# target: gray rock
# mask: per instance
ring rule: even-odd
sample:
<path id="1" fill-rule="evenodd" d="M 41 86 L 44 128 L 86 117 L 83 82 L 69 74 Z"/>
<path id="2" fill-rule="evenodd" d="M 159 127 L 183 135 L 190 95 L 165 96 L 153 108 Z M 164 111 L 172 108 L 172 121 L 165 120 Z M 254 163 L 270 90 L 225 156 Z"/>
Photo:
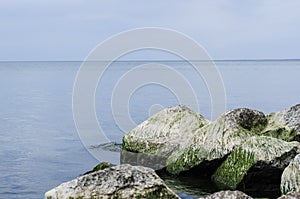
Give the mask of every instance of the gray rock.
<path id="1" fill-rule="evenodd" d="M 294 106 L 279 112 L 269 114 L 268 116 L 269 122 L 266 129 L 265 129 L 263 134 L 266 135 L 282 139 L 288 141 L 297 140 L 295 141 L 300 141 L 300 104 Z"/>
<path id="2" fill-rule="evenodd" d="M 300 197 L 300 192 L 289 192 L 289 193 L 278 198 L 279 199 L 299 199 Z"/>
<path id="3" fill-rule="evenodd" d="M 300 192 L 300 154 L 298 154 L 290 163 L 285 169 L 281 177 L 281 183 L 280 187 L 281 191 L 282 194 L 286 194 L 286 193 L 295 191 L 296 192 Z"/>
<path id="4" fill-rule="evenodd" d="M 58 199 L 81 198 L 89 199 L 96 198 L 101 198 L 105 199 L 112 198 L 161 198 L 180 199 L 177 195 L 165 185 L 162 179 L 160 179 L 153 169 L 139 166 L 133 166 L 126 164 L 109 168 L 82 176 L 68 182 L 64 183 L 44 194 L 46 199 Z"/>
<path id="5" fill-rule="evenodd" d="M 203 198 L 198 198 L 201 199 L 251 199 L 253 198 L 240 191 L 221 191 L 210 195 Z"/>
<path id="6" fill-rule="evenodd" d="M 204 117 L 199 114 L 194 112 L 185 106 L 180 105 L 164 109 L 156 114 L 123 136 L 123 150 L 121 160 L 122 163 L 127 163 L 141 165 L 145 165 L 152 168 L 160 169 L 156 167 L 165 167 L 166 158 L 176 149 L 185 144 L 195 133 L 198 129 L 209 123 Z M 155 166 L 157 161 L 159 166 Z M 135 162 L 130 162 L 132 160 Z"/>
<path id="7" fill-rule="evenodd" d="M 258 184 L 257 182 L 261 180 L 258 175 L 250 175 L 249 173 L 250 169 L 257 171 L 261 176 L 265 172 L 258 172 L 264 169 L 267 173 L 270 172 L 275 171 L 275 169 L 283 171 L 284 169 L 300 150 L 300 143 L 296 142 L 286 142 L 282 140 L 275 138 L 263 136 L 253 136 L 238 148 L 231 153 L 217 170 L 212 178 L 216 184 L 217 184 L 221 187 L 224 187 L 232 189 L 236 189 L 240 183 L 241 183 L 245 176 L 249 177 L 254 176 L 253 182 Z M 271 178 L 273 173 L 269 173 Z M 264 179 L 267 185 L 266 181 L 269 179 Z"/>
<path id="8" fill-rule="evenodd" d="M 187 142 L 178 149 L 173 152 L 167 161 L 167 169 L 170 173 L 177 174 L 183 171 L 186 171 L 199 165 L 204 162 L 211 161 L 223 158 L 231 152 L 232 150 L 240 145 L 253 135 L 259 135 L 265 127 L 267 123 L 267 119 L 263 113 L 258 111 L 252 110 L 245 108 L 231 110 L 221 116 L 215 121 L 199 129 L 194 136 L 190 138 Z"/>

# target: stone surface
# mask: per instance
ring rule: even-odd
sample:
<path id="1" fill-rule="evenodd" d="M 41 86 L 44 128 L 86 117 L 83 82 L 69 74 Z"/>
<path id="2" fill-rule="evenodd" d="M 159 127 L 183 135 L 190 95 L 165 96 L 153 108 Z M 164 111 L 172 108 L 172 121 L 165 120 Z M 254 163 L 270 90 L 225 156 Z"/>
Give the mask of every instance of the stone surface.
<path id="1" fill-rule="evenodd" d="M 300 155 L 298 154 L 290 163 L 285 169 L 282 175 L 281 179 L 281 183 L 280 187 L 282 195 L 283 194 L 285 194 L 289 192 L 300 192 Z"/>
<path id="2" fill-rule="evenodd" d="M 170 173 L 177 174 L 183 171 L 186 171 L 199 165 L 204 162 L 208 162 L 223 158 L 231 152 L 236 147 L 240 145 L 253 135 L 259 135 L 265 127 L 267 123 L 267 119 L 263 113 L 259 111 L 252 110 L 245 108 L 231 110 L 221 116 L 215 121 L 199 129 L 193 137 L 186 142 L 187 144 L 183 145 L 177 150 L 173 152 L 167 161 L 167 169 Z"/>
<path id="3" fill-rule="evenodd" d="M 286 142 L 282 140 L 275 138 L 263 136 L 253 136 L 238 148 L 232 152 L 217 170 L 212 178 L 220 187 L 224 187 L 234 189 L 241 183 L 245 176 L 249 177 L 254 176 L 253 183 L 261 181 L 260 176 L 267 176 L 272 177 L 272 172 L 276 173 L 278 170 L 282 171 L 296 155 L 299 151 L 300 143 L 296 142 Z M 250 169 L 254 170 L 261 175 L 249 175 Z M 280 175 L 279 177 L 278 181 L 280 181 Z M 263 170 L 260 174 L 259 172 Z"/>
<path id="4" fill-rule="evenodd" d="M 215 193 L 205 197 L 201 198 L 198 199 L 251 199 L 253 198 L 240 191 L 221 191 L 216 193 Z"/>
<path id="5" fill-rule="evenodd" d="M 46 193 L 45 196 L 46 199 L 58 199 L 83 198 L 87 199 L 102 198 L 104 199 L 109 198 L 161 198 L 179 199 L 179 197 L 165 185 L 162 179 L 160 179 L 153 169 L 139 166 L 133 166 L 126 164 L 124 164 L 88 174 L 62 184 Z"/>
<path id="6" fill-rule="evenodd" d="M 269 123 L 264 131 L 264 135 L 268 135 L 270 136 L 279 138 L 284 140 L 289 141 L 295 140 L 300 141 L 300 104 L 294 106 L 279 112 L 268 114 Z"/>
<path id="7" fill-rule="evenodd" d="M 123 153 L 122 159 L 122 163 L 129 163 L 143 165 L 143 163 L 152 162 L 159 159 L 164 168 L 166 158 L 176 149 L 185 144 L 195 133 L 198 129 L 209 123 L 204 117 L 199 114 L 194 112 L 185 106 L 180 105 L 164 109 L 139 125 L 123 136 L 123 150 L 127 150 Z M 129 159 L 135 159 L 135 163 L 130 162 Z M 126 157 L 127 154 L 130 157 Z M 151 166 L 151 164 L 146 166 Z M 130 152 L 126 153 L 126 151 Z"/>
<path id="8" fill-rule="evenodd" d="M 279 199 L 299 199 L 300 197 L 300 192 L 291 192 L 278 198 Z"/>

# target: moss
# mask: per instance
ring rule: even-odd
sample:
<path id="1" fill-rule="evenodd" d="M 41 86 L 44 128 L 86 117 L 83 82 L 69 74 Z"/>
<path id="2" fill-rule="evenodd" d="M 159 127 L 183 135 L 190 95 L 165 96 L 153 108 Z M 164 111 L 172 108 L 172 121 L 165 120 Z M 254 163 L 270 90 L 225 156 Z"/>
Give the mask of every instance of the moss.
<path id="1" fill-rule="evenodd" d="M 102 162 L 100 163 L 93 168 L 92 170 L 85 173 L 84 174 L 84 175 L 94 172 L 105 169 L 111 167 L 116 165 L 114 165 L 108 162 Z"/>
<path id="2" fill-rule="evenodd" d="M 293 141 L 297 135 L 297 133 L 294 129 L 290 130 L 288 130 L 284 127 L 277 127 L 279 128 L 275 128 L 268 130 L 267 129 L 264 133 L 263 131 L 263 135 L 272 137 L 280 139 L 286 141 Z"/>
<path id="3" fill-rule="evenodd" d="M 140 140 L 132 138 L 133 137 L 124 136 L 122 139 L 122 148 L 128 151 L 138 153 L 143 153 L 156 154 L 163 145 L 163 144 L 154 143 L 148 142 L 145 140 L 140 139 Z"/>
<path id="4" fill-rule="evenodd" d="M 191 147 L 189 148 L 187 148 L 180 151 L 177 151 L 170 156 L 167 160 L 167 171 L 173 174 L 178 174 L 183 171 L 189 170 L 191 168 L 195 165 L 198 165 L 202 160 L 202 156 L 204 151 L 200 149 L 194 149 Z"/>
<path id="5" fill-rule="evenodd" d="M 248 171 L 256 162 L 255 158 L 254 153 L 246 151 L 240 148 L 236 150 L 230 154 L 224 163 L 220 166 L 212 177 L 215 183 L 219 186 L 223 188 L 226 188 L 235 189 L 243 179 L 245 175 L 246 175 Z"/>

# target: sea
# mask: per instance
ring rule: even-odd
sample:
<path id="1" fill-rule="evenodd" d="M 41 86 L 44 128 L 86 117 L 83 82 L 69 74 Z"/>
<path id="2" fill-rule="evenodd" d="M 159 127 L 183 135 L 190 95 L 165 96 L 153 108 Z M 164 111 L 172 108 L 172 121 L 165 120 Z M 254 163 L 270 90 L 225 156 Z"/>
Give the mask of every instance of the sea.
<path id="1" fill-rule="evenodd" d="M 119 61 L 103 63 L 94 63 L 92 68 L 84 68 L 97 76 L 97 82 L 89 84 L 89 76 L 78 81 L 78 77 L 83 73 L 84 62 L 78 61 L 46 61 L 38 62 L 32 61 L 0 62 L 0 198 L 16 199 L 21 198 L 39 199 L 44 197 L 45 192 L 88 171 L 101 161 L 110 161 L 116 164 L 120 163 L 118 150 L 102 149 L 104 141 L 95 139 L 93 135 L 100 132 L 105 137 L 105 141 L 121 144 L 122 137 L 126 132 L 163 108 L 183 104 L 198 112 L 210 120 L 215 120 L 220 113 L 233 109 L 244 107 L 262 111 L 266 114 L 278 111 L 300 103 L 300 60 L 217 60 L 209 64 L 204 61 L 150 61 Z M 166 182 L 183 198 L 193 198 L 197 196 L 204 195 L 214 191 L 213 185 L 209 188 L 210 184 L 183 178 L 173 179 L 165 176 Z M 85 116 L 84 107 L 92 107 L 98 129 L 88 129 L 89 136 L 85 136 L 84 128 L 79 130 L 80 121 L 87 118 L 75 116 L 78 105 L 84 108 L 78 113 Z M 74 92 L 79 93 L 74 100 Z M 85 106 L 85 103 L 92 103 L 91 106 Z"/>

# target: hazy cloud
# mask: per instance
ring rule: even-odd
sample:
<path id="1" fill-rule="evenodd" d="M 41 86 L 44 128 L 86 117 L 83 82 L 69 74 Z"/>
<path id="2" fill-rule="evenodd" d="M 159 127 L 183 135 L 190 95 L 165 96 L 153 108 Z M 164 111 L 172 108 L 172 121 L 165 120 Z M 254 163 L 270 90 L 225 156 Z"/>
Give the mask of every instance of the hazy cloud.
<path id="1" fill-rule="evenodd" d="M 279 1 L 281 0 L 227 1 L 223 0 L 217 1 L 201 1 L 197 0 L 185 1 L 174 1 L 118 0 L 103 1 L 89 0 L 57 0 L 47 1 L 25 0 L 1 0 L 0 5 L 0 44 L 0 60 L 82 60 L 94 46 L 113 34 L 132 28 L 151 26 L 171 28 L 189 35 L 206 48 L 214 59 L 273 58 L 299 58 L 300 46 L 300 2 L 296 0 Z"/>

